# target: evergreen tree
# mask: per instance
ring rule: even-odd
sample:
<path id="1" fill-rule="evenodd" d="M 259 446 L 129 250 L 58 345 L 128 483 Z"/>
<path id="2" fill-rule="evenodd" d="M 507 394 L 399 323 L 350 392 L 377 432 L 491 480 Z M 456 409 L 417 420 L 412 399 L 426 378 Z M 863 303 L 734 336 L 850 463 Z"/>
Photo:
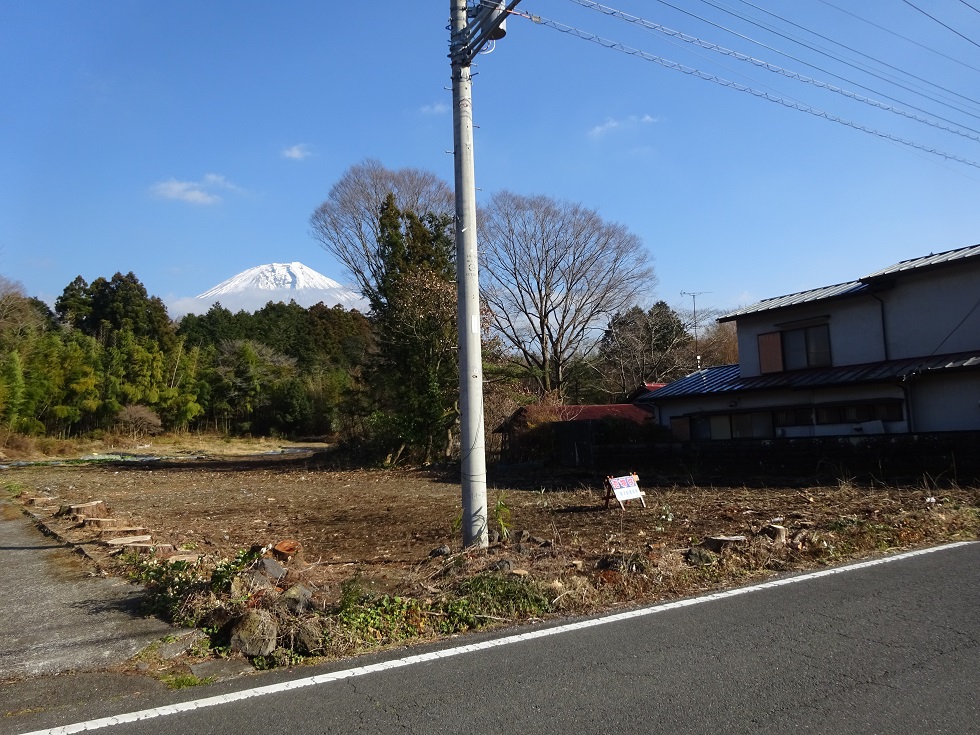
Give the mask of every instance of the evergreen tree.
<path id="1" fill-rule="evenodd" d="M 378 260 L 382 265 L 377 282 L 368 293 L 378 341 L 377 353 L 371 363 L 367 382 L 382 413 L 375 422 L 375 427 L 384 427 L 388 436 L 380 436 L 383 450 L 396 461 L 406 449 L 417 459 L 426 463 L 449 448 L 451 428 L 457 419 L 458 375 L 456 360 L 456 293 L 454 283 L 454 252 L 450 217 L 399 211 L 393 196 L 388 196 L 379 214 Z"/>

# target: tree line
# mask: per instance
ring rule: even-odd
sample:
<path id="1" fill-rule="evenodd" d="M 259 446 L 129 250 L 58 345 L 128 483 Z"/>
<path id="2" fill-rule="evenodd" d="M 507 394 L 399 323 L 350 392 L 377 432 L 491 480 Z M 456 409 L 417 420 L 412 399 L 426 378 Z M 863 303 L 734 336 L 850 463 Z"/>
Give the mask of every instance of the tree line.
<path id="1" fill-rule="evenodd" d="M 5 431 L 66 437 L 107 432 L 203 431 L 260 436 L 334 436 L 382 461 L 431 461 L 457 454 L 458 398 L 456 272 L 452 190 L 433 174 L 415 169 L 390 170 L 370 159 L 348 169 L 311 217 L 312 235 L 344 266 L 370 304 L 368 314 L 319 304 L 310 308 L 271 302 L 258 311 L 233 313 L 216 303 L 207 313 L 171 320 L 161 299 L 150 295 L 134 273 L 71 281 L 51 307 L 25 294 L 19 284 L 0 276 L 0 425 Z M 645 382 L 668 382 L 697 368 L 696 342 L 702 366 L 737 361 L 732 331 L 700 312 L 700 324 L 662 301 L 650 303 L 657 282 L 646 248 L 625 226 L 605 221 L 587 206 L 501 191 L 490 198 L 480 212 L 482 330 L 484 339 L 486 421 L 490 430 L 520 405 L 532 402 L 606 403 L 620 401 Z"/>

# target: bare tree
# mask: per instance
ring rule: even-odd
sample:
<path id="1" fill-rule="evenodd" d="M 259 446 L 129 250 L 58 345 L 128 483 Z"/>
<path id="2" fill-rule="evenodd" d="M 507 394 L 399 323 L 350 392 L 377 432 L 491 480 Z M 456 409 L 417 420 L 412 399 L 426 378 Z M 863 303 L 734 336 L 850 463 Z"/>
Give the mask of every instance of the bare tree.
<path id="1" fill-rule="evenodd" d="M 563 396 L 567 368 L 574 358 L 587 355 L 594 348 L 609 317 L 635 303 L 648 301 L 657 281 L 640 238 L 619 224 L 604 221 L 595 210 L 543 196 L 522 196 L 506 191 L 495 194 L 482 212 L 483 297 L 491 313 L 493 328 L 508 346 L 515 350 L 530 370 L 542 394 L 556 392 Z"/>
<path id="2" fill-rule="evenodd" d="M 386 169 L 377 159 L 368 159 L 348 169 L 331 189 L 327 198 L 311 216 L 312 236 L 345 267 L 364 294 L 374 289 L 383 270 L 378 250 L 379 216 L 387 196 L 392 194 L 399 209 L 423 217 L 428 214 L 453 216 L 454 208 L 454 195 L 448 184 L 430 172 L 414 168 Z"/>

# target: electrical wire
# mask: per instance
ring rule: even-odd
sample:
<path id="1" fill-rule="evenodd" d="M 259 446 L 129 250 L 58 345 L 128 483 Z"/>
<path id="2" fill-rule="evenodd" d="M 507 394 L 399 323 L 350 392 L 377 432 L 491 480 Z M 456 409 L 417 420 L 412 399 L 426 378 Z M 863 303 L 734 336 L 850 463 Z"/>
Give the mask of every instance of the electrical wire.
<path id="1" fill-rule="evenodd" d="M 591 0 L 569 0 L 582 6 L 645 28 L 738 60 L 749 63 L 782 76 L 818 87 L 854 100 L 963 137 L 980 142 L 980 130 L 967 127 L 952 127 L 930 119 L 921 117 L 902 109 L 801 74 L 753 57 L 726 48 L 702 39 L 688 35 L 661 25 L 600 4 Z"/>
<path id="2" fill-rule="evenodd" d="M 776 35 L 885 82 L 971 117 L 980 119 L 980 116 L 925 93 L 911 88 L 907 85 L 889 78 L 871 69 L 859 66 L 845 59 L 810 44 L 801 39 L 789 36 L 775 28 L 767 26 L 753 19 L 734 12 L 709 0 L 701 0 L 706 4 L 716 9 L 733 15 L 744 21 L 757 26 Z M 807 61 L 677 6 L 665 0 L 657 0 L 662 4 L 688 16 L 724 31 L 742 39 L 840 80 L 844 82 L 916 110 L 925 114 L 933 114 L 921 108 L 872 89 L 855 81 L 840 76 Z M 955 125 L 955 122 L 936 115 L 945 121 Z"/>
<path id="3" fill-rule="evenodd" d="M 863 57 L 873 62 L 894 70 L 900 73 L 951 94 L 975 105 L 980 105 L 980 102 L 941 85 L 918 76 L 882 60 L 871 56 L 863 52 L 796 23 L 757 5 L 747 0 L 739 0 L 743 3 L 781 21 Z"/>
<path id="4" fill-rule="evenodd" d="M 964 5 L 965 5 L 973 10 L 978 13 L 980 13 L 980 8 L 978 8 L 974 6 L 965 0 L 958 0 Z"/>
<path id="5" fill-rule="evenodd" d="M 817 0 L 825 5 L 887 33 L 955 63 L 959 64 L 974 71 L 980 72 L 980 68 L 976 67 L 923 44 L 917 41 L 878 24 L 854 13 L 833 3 L 828 0 Z M 959 0 L 971 8 L 974 7 L 970 5 L 963 0 Z M 977 8 L 972 8 L 978 12 Z"/>
<path id="6" fill-rule="evenodd" d="M 980 48 L 980 44 L 979 44 L 932 15 L 917 6 L 909 0 L 903 0 L 903 2 L 922 14 L 934 21 L 961 38 Z"/>
<path id="7" fill-rule="evenodd" d="M 946 152 L 845 119 L 802 103 L 796 102 L 731 81 L 703 71 L 683 65 L 577 28 L 536 15 L 516 12 L 514 14 L 529 18 L 535 23 L 601 46 L 608 49 L 631 55 L 698 78 L 743 92 L 768 101 L 818 117 L 873 135 L 882 139 L 897 143 L 952 161 L 976 168 L 980 168 L 980 162 L 971 160 Z"/>

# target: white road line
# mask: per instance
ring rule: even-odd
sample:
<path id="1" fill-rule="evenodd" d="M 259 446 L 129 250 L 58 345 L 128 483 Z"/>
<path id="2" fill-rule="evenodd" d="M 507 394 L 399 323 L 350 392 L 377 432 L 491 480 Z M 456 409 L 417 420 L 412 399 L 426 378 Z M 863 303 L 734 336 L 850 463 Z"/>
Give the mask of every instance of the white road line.
<path id="1" fill-rule="evenodd" d="M 185 712 L 352 678 L 441 659 L 561 634 L 715 601 L 790 584 L 795 584 L 972 544 L 977 542 L 961 542 L 923 549 L 780 579 L 749 586 L 663 604 L 508 636 L 478 643 L 467 644 L 454 648 L 414 655 L 385 662 L 348 669 L 202 699 L 195 700 L 32 732 L 23 735 L 66 735 Z"/>

